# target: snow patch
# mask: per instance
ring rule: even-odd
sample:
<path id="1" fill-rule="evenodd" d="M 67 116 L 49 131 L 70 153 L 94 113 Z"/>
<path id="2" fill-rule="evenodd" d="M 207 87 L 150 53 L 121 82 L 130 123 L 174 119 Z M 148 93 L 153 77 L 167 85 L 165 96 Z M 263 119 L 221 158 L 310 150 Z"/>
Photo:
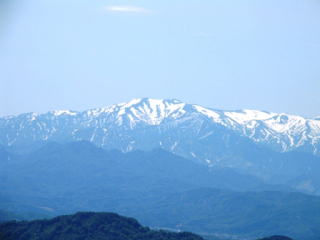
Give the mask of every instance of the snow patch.
<path id="1" fill-rule="evenodd" d="M 204 107 L 196 105 L 194 105 L 194 107 L 197 111 L 210 118 L 216 122 L 221 122 L 221 120 L 220 115 L 216 112 L 212 110 L 204 108 Z"/>
<path id="2" fill-rule="evenodd" d="M 56 116 L 67 115 L 73 116 L 77 114 L 78 113 L 68 110 L 56 110 L 51 113 Z"/>

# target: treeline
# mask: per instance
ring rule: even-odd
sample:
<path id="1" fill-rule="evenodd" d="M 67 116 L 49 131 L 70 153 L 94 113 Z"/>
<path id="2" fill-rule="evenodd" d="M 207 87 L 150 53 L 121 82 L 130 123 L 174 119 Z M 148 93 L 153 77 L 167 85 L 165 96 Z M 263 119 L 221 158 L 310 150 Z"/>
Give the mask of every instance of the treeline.
<path id="1" fill-rule="evenodd" d="M 124 217 L 114 213 L 103 213 L 82 212 L 72 215 L 68 215 L 56 217 L 48 220 L 22 221 L 14 221 L 2 223 L 0 225 L 0 239 L 3 240 L 204 240 L 203 238 L 195 234 L 187 232 L 173 232 L 161 230 L 153 230 L 147 227 L 140 225 L 138 221 L 132 218 Z M 292 240 L 292 239 L 282 236 L 274 236 L 260 239 L 261 240 Z"/>
<path id="2" fill-rule="evenodd" d="M 203 240 L 203 238 L 192 233 L 184 232 L 171 232 L 162 230 L 156 231 L 140 225 L 135 219 L 131 218 L 123 217 L 113 213 L 98 213 L 83 212 L 73 215 L 62 216 L 47 220 L 25 221 L 19 222 L 13 221 L 0 224 L 0 239 L 3 240 Z"/>

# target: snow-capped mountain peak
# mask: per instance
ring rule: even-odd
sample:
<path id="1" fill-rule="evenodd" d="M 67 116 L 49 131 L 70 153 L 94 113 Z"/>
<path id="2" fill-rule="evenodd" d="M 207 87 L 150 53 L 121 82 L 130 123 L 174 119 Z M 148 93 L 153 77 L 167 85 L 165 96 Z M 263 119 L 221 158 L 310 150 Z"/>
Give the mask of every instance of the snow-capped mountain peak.
<path id="1" fill-rule="evenodd" d="M 0 145 L 8 145 L 21 144 L 25 142 L 53 140 L 57 141 L 84 140 L 89 140 L 100 146 L 117 148 L 129 150 L 141 145 L 145 138 L 155 141 L 151 146 L 164 147 L 167 141 L 167 148 L 176 151 L 187 135 L 190 142 L 201 140 L 216 133 L 216 128 L 230 130 L 242 137 L 248 138 L 256 143 L 264 145 L 279 151 L 287 151 L 299 149 L 319 154 L 320 144 L 320 120 L 314 119 L 308 119 L 298 116 L 281 113 L 281 114 L 263 111 L 253 110 L 227 111 L 215 110 L 198 105 L 185 103 L 175 99 L 136 98 L 128 102 L 80 112 L 66 110 L 60 111 L 54 111 L 42 114 L 36 114 L 32 113 L 9 117 L 0 118 Z M 135 131 L 144 131 L 144 136 L 136 135 Z M 175 137 L 167 138 L 168 134 Z"/>
<path id="2" fill-rule="evenodd" d="M 77 114 L 77 112 L 68 110 L 54 110 L 56 111 L 52 111 L 51 113 L 56 116 L 67 115 L 73 116 Z"/>
<path id="3" fill-rule="evenodd" d="M 185 112 L 183 109 L 185 104 L 178 100 L 168 100 L 145 98 L 137 98 L 125 103 L 116 104 L 105 108 L 89 110 L 87 114 L 96 117 L 101 114 L 106 113 L 111 114 L 115 118 L 116 118 L 118 123 L 121 124 L 123 123 L 123 118 L 128 118 L 129 122 L 134 125 L 139 122 L 143 122 L 147 124 L 154 125 L 159 125 L 164 119 L 169 118 L 176 118 L 180 116 Z"/>

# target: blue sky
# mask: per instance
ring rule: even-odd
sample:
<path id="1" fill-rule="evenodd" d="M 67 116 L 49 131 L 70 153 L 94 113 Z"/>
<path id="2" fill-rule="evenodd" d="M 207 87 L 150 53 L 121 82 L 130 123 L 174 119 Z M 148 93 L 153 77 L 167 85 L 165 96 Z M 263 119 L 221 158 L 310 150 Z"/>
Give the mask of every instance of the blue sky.
<path id="1" fill-rule="evenodd" d="M 66 109 L 81 110 L 109 105 L 139 97 L 173 98 L 218 109 L 257 109 L 278 112 L 284 112 L 312 117 L 320 114 L 320 1 L 316 0 L 222 0 L 172 0 L 146 1 L 130 0 L 126 1 L 90 0 L 0 0 L 0 116 L 25 112 L 44 112 L 55 109 Z"/>

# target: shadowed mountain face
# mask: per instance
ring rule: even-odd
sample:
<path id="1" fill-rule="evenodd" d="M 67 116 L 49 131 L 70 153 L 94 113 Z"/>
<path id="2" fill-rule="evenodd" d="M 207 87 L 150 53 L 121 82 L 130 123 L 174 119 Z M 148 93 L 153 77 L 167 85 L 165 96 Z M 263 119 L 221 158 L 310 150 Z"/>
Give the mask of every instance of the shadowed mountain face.
<path id="1" fill-rule="evenodd" d="M 8 203 L 10 198 L 14 202 L 27 203 L 34 206 L 45 206 L 62 211 L 84 209 L 97 205 L 97 208 L 110 205 L 121 205 L 122 201 L 127 202 L 127 199 L 155 198 L 161 194 L 165 195 L 201 187 L 212 187 L 224 189 L 242 190 L 269 189 L 286 189 L 286 187 L 276 186 L 270 186 L 255 177 L 242 174 L 230 169 L 211 169 L 159 149 L 149 152 L 136 151 L 125 154 L 118 151 L 107 151 L 98 148 L 87 142 L 74 142 L 67 144 L 50 143 L 33 153 L 22 156 L 11 155 L 6 159 L 2 159 L 1 194 L 7 199 L 1 202 Z M 103 199 L 103 202 L 94 202 L 98 199 Z"/>
<path id="2" fill-rule="evenodd" d="M 320 194 L 320 175 L 317 173 L 320 168 L 320 158 L 312 155 L 300 152 L 296 152 L 278 153 L 250 143 L 245 144 L 233 145 L 232 154 L 228 157 L 221 159 L 222 164 L 217 164 L 208 168 L 206 165 L 177 156 L 163 150 L 159 149 L 144 153 L 141 151 L 132 151 L 125 154 L 117 150 L 107 151 L 96 147 L 88 142 L 83 141 L 64 144 L 52 142 L 47 143 L 32 153 L 20 155 L 13 154 L 9 154 L 3 146 L 0 150 L 1 157 L 0 166 L 0 178 L 5 178 L 7 169 L 13 169 L 17 165 L 17 169 L 11 171 L 26 171 L 31 168 L 34 171 L 39 171 L 40 176 L 45 174 L 46 170 L 55 171 L 55 167 L 64 164 L 70 164 L 80 172 L 97 168 L 99 172 L 106 168 L 105 162 L 111 165 L 104 171 L 112 173 L 111 169 L 123 169 L 121 173 L 135 171 L 143 178 L 150 176 L 156 171 L 155 176 L 159 175 L 157 170 L 148 170 L 149 167 L 156 166 L 161 169 L 166 173 L 171 171 L 168 167 L 175 163 L 173 172 L 178 176 L 181 172 L 182 175 L 179 181 L 192 181 L 194 186 L 225 188 L 237 190 L 256 190 L 254 189 L 266 190 L 271 189 L 264 184 L 283 185 L 295 190 L 311 194 Z M 78 166 L 81 161 L 89 166 L 84 171 Z M 90 165 L 90 159 L 97 159 Z M 61 168 L 54 176 L 61 174 Z M 279 190 L 284 189 L 272 187 L 273 190 Z M 189 177 L 194 174 L 199 177 Z M 122 159 L 120 162 L 113 159 Z M 208 177 L 208 173 L 216 173 L 212 174 Z M 31 164 L 37 162 L 35 166 Z M 36 179 L 34 184 L 38 184 Z M 237 175 L 236 179 L 233 175 Z M 200 171 L 193 171 L 196 169 Z"/>
<path id="3" fill-rule="evenodd" d="M 256 238 L 271 235 L 284 235 L 291 236 L 296 239 L 316 239 L 320 236 L 320 232 L 317 226 L 320 222 L 319 208 L 320 204 L 320 198 L 297 193 L 269 192 L 246 192 L 242 193 L 224 190 L 204 189 L 198 189 L 187 191 L 160 198 L 155 204 L 141 206 L 141 213 L 137 212 L 129 213 L 140 219 L 142 216 L 152 226 L 157 224 L 171 228 L 178 228 L 200 233 L 214 233 L 222 235 L 227 234 L 244 238 Z M 171 214 L 166 215 L 167 211 Z"/>
<path id="4" fill-rule="evenodd" d="M 42 216 L 53 216 L 80 211 L 111 211 L 130 216 L 135 217 L 144 224 L 155 227 L 160 227 L 184 230 L 207 234 L 230 235 L 255 238 L 277 234 L 283 234 L 301 239 L 316 239 L 320 234 L 317 229 L 320 223 L 320 213 L 314 210 L 320 206 L 320 201 L 318 197 L 289 192 L 286 186 L 270 185 L 252 176 L 245 175 L 229 169 L 211 168 L 197 164 L 162 150 L 156 150 L 149 152 L 136 151 L 125 154 L 119 151 L 106 151 L 86 142 L 75 142 L 66 144 L 51 143 L 32 153 L 25 155 L 17 155 L 9 154 L 3 151 L 7 158 L 2 160 L 4 181 L 0 183 L 0 209 L 4 209 L 23 218 L 32 218 Z"/>
<path id="5" fill-rule="evenodd" d="M 34 240 L 72 240 L 76 239 L 89 240 L 158 240 L 164 239 L 169 240 L 204 240 L 201 237 L 191 233 L 183 232 L 179 233 L 164 231 L 156 231 L 140 225 L 135 219 L 123 217 L 113 213 L 86 213 L 82 212 L 74 215 L 64 216 L 57 217 L 49 220 L 41 220 L 29 222 L 13 222 L 0 224 L 0 239 L 5 240 L 15 240 L 19 239 Z"/>

